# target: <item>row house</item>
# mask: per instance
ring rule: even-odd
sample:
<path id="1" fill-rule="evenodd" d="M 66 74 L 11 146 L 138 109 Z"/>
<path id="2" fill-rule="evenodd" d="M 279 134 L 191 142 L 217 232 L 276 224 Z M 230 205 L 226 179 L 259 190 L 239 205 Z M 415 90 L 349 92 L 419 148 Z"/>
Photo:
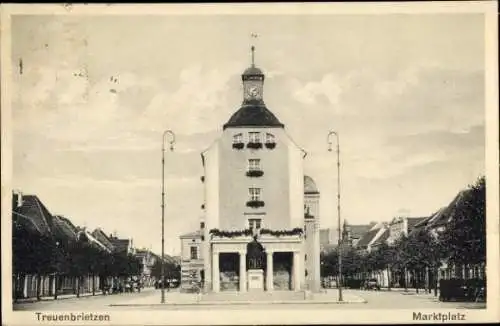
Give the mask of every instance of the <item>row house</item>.
<path id="1" fill-rule="evenodd" d="M 375 226 L 378 224 L 375 222 L 371 222 L 367 224 L 356 225 L 348 224 L 347 220 L 344 220 L 342 231 L 342 241 L 345 246 L 352 247 L 356 247 L 361 238 Z"/>
<path id="2" fill-rule="evenodd" d="M 425 229 L 432 235 L 437 238 L 440 233 L 444 232 L 449 224 L 456 216 L 458 207 L 462 205 L 468 190 L 462 190 L 454 197 L 450 204 L 440 209 L 427 218 L 416 224 L 413 233 L 420 229 Z M 440 268 L 438 277 L 443 279 L 456 278 L 468 279 L 469 278 L 485 278 L 485 266 L 474 266 L 470 268 L 466 268 L 465 266 L 454 266 L 449 264 L 444 260 L 443 260 Z"/>
<path id="3" fill-rule="evenodd" d="M 463 205 L 463 201 L 468 190 L 464 190 L 459 192 L 447 206 L 441 208 L 429 216 L 425 217 L 419 217 L 399 216 L 394 218 L 388 223 L 379 223 L 363 233 L 359 240 L 353 239 L 351 227 L 345 221 L 344 225 L 343 240 L 347 245 L 350 245 L 362 253 L 368 253 L 379 247 L 383 244 L 394 245 L 403 235 L 407 237 L 423 229 L 428 231 L 432 235 L 437 238 L 439 234 L 443 232 L 456 215 L 457 207 Z M 411 285 L 414 279 L 418 279 L 432 284 L 440 279 L 457 278 L 483 278 L 485 275 L 485 266 L 476 266 L 468 269 L 464 266 L 450 266 L 444 259 L 436 276 L 430 271 L 422 271 L 418 277 L 408 270 L 396 271 L 392 270 L 390 276 L 387 271 L 380 271 L 370 276 L 377 278 L 382 286 L 387 286 L 390 280 L 392 287 L 404 286 L 404 279 L 409 280 Z"/>
<path id="4" fill-rule="evenodd" d="M 53 215 L 36 195 L 26 195 L 17 191 L 12 193 L 12 217 L 13 227 L 27 234 L 46 237 L 54 241 L 56 246 L 75 241 L 85 241 L 107 253 L 118 252 L 134 253 L 131 239 L 120 239 L 108 236 L 99 228 L 91 232 L 85 228 L 75 226 L 67 217 L 60 215 Z M 47 275 L 13 274 L 13 298 L 27 298 L 36 297 L 38 287 L 41 296 L 52 296 L 56 294 L 67 294 L 76 293 L 76 288 L 80 286 L 80 293 L 89 293 L 101 287 L 102 280 L 97 276 L 91 275 L 83 275 L 83 282 L 79 284 L 74 276 L 51 274 Z M 12 257 L 18 261 L 22 261 L 23 257 Z"/>
<path id="5" fill-rule="evenodd" d="M 159 257 L 152 252 L 151 250 L 147 249 L 139 249 L 135 251 L 135 257 L 139 259 L 141 268 L 141 276 L 144 286 L 149 287 L 154 286 L 154 278 L 152 274 L 154 265 L 159 261 Z"/>

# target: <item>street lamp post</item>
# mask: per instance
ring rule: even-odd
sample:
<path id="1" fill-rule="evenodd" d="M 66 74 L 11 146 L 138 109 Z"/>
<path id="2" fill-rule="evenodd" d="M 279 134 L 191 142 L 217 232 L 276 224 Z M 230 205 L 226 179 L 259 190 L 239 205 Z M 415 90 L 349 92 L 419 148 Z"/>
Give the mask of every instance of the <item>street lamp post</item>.
<path id="1" fill-rule="evenodd" d="M 339 137 L 338 133 L 334 131 L 330 131 L 327 137 L 327 141 L 329 145 L 328 151 L 332 152 L 332 145 L 331 136 L 334 135 L 336 139 L 337 166 L 337 200 L 338 222 L 338 272 L 339 276 L 338 283 L 338 288 L 339 292 L 338 297 L 339 302 L 343 302 L 342 287 L 342 235 L 341 226 L 340 191 L 340 158 L 339 141 Z"/>
<path id="2" fill-rule="evenodd" d="M 170 130 L 164 130 L 162 138 L 162 206 L 161 204 L 162 212 L 162 223 L 161 254 L 160 274 L 161 286 L 161 303 L 165 303 L 165 291 L 164 268 L 164 228 L 165 220 L 164 216 L 165 208 L 165 177 L 164 179 L 165 173 L 165 141 L 168 135 L 170 138 L 169 142 L 170 146 L 169 150 L 173 152 L 175 140 L 175 134 Z"/>

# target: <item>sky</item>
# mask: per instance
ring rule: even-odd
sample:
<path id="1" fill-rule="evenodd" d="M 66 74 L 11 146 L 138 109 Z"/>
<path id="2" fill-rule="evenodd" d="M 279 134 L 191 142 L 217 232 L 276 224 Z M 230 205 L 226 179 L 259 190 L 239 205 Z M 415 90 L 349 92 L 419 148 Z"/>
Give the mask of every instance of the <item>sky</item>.
<path id="1" fill-rule="evenodd" d="M 161 140 L 163 130 L 172 129 L 176 134 L 175 151 L 166 153 L 166 210 L 165 253 L 178 254 L 180 249 L 179 235 L 193 230 L 199 226 L 203 193 L 201 153 L 222 133 L 222 126 L 242 102 L 241 74 L 250 63 L 250 44 L 256 45 L 256 63 L 265 73 L 264 99 L 269 109 L 285 124 L 287 132 L 297 144 L 308 152 L 304 172 L 314 178 L 321 193 L 320 210 L 321 228 L 336 228 L 336 156 L 328 151 L 327 136 L 329 130 L 335 130 L 340 134 L 342 217 L 352 224 L 387 221 L 398 215 L 427 216 L 449 203 L 458 192 L 483 174 L 485 169 L 484 22 L 480 14 L 396 14 L 392 15 L 363 15 L 171 16 L 19 16 L 12 18 L 12 90 L 13 188 L 28 194 L 37 194 L 52 214 L 66 215 L 75 224 L 133 239 L 135 246 L 161 251 Z M 259 35 L 257 40 L 250 39 L 251 32 Z"/>

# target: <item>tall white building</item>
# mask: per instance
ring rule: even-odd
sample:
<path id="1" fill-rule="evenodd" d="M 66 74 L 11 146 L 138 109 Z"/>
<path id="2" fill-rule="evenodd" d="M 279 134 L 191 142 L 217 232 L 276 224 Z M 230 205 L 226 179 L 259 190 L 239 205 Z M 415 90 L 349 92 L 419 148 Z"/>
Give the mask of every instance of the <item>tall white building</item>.
<path id="1" fill-rule="evenodd" d="M 250 291 L 296 290 L 309 289 L 316 292 L 320 287 L 319 204 L 320 195 L 312 178 L 304 176 L 303 164 L 306 154 L 290 137 L 285 131 L 285 126 L 264 104 L 264 74 L 253 62 L 253 50 L 252 46 L 252 65 L 243 72 L 242 79 L 244 93 L 241 107 L 235 112 L 223 126 L 223 131 L 219 138 L 201 154 L 204 171 L 205 198 L 204 215 L 201 232 L 201 253 L 195 257 L 198 261 L 203 256 L 203 267 L 198 270 L 206 291 L 216 292 L 228 290 L 245 292 Z M 192 242 L 192 237 L 181 236 L 184 242 Z"/>

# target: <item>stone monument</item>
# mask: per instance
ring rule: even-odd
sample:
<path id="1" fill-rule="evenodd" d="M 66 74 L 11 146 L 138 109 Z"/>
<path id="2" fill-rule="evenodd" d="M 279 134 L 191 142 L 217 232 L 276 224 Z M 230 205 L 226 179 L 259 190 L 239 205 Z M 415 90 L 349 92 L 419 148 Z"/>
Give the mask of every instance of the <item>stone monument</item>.
<path id="1" fill-rule="evenodd" d="M 264 273 L 265 251 L 262 245 L 257 241 L 256 235 L 253 240 L 247 246 L 247 260 L 248 272 L 247 270 L 248 290 L 251 291 L 264 291 Z"/>

